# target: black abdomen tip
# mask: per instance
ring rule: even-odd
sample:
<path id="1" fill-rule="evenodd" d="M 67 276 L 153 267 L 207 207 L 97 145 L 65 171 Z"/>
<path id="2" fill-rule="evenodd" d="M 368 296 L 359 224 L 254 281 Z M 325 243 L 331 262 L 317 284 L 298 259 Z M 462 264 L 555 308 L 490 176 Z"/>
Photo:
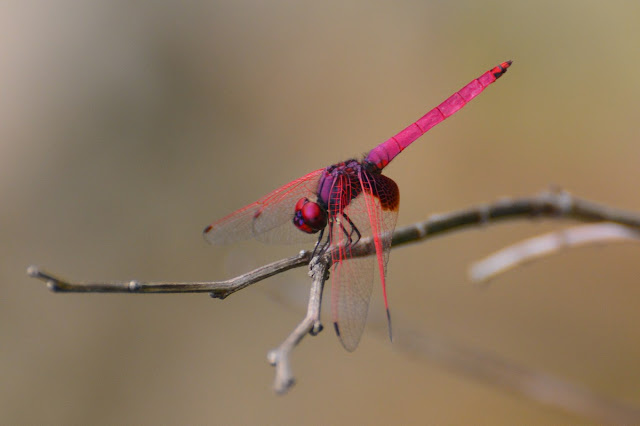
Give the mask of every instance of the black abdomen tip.
<path id="1" fill-rule="evenodd" d="M 512 62 L 511 60 L 508 60 L 493 68 L 491 71 L 495 78 L 497 79 L 505 73 L 510 66 L 511 66 Z"/>

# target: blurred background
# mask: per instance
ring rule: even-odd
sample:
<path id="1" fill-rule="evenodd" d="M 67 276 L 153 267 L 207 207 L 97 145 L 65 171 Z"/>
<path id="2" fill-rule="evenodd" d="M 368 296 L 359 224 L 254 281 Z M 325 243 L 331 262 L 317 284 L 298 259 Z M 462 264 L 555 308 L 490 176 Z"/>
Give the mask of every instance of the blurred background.
<path id="1" fill-rule="evenodd" d="M 276 292 L 294 287 L 306 296 L 309 281 L 303 268 L 279 275 L 221 301 L 202 295 L 146 295 L 54 294 L 24 272 L 29 263 L 73 280 L 220 280 L 297 252 L 298 247 L 265 246 L 255 242 L 211 248 L 200 235 L 209 222 L 310 171 L 367 152 L 488 69 L 509 58 L 515 63 L 506 75 L 461 112 L 431 131 L 384 170 L 402 189 L 399 226 L 504 196 L 528 196 L 555 184 L 575 194 L 610 205 L 639 211 L 640 147 L 640 3 L 633 1 L 497 1 L 305 2 L 273 1 L 115 2 L 64 0 L 3 2 L 0 13 L 3 36 L 0 40 L 0 224 L 0 416 L 3 424 L 453 424 L 574 423 L 586 420 L 478 381 L 389 343 L 385 336 L 369 329 L 355 353 L 346 353 L 329 327 L 316 338 L 306 338 L 292 355 L 297 384 L 285 398 L 271 392 L 273 373 L 265 354 L 283 340 L 303 316 L 305 301 L 296 309 L 277 301 Z M 630 244 L 573 249 L 507 273 L 482 290 L 467 281 L 467 267 L 473 261 L 522 238 L 567 226 L 568 222 L 519 221 L 467 231 L 392 251 L 387 285 L 396 328 L 437 336 L 563 378 L 628 404 L 640 405 L 638 248 Z M 370 317 L 380 315 L 380 289 L 376 284 Z"/>

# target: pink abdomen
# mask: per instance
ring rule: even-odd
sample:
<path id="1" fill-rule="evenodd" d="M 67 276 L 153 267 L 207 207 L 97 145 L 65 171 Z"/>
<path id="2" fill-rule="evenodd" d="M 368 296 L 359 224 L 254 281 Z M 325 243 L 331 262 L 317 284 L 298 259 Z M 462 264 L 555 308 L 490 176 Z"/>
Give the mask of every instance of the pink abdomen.
<path id="1" fill-rule="evenodd" d="M 404 149 L 430 129 L 459 110 L 503 74 L 504 74 L 512 62 L 508 61 L 495 67 L 473 80 L 457 92 L 412 124 L 397 134 L 370 151 L 364 161 L 373 165 L 379 169 L 383 168 Z"/>

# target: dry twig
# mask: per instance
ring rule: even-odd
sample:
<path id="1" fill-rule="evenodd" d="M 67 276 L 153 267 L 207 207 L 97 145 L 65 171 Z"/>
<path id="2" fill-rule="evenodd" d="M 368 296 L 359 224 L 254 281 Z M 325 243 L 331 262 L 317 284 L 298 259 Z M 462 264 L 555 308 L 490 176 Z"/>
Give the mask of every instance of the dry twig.
<path id="1" fill-rule="evenodd" d="M 294 382 L 289 359 L 291 352 L 307 333 L 314 335 L 321 331 L 320 308 L 323 288 L 330 268 L 330 253 L 319 259 L 312 259 L 309 252 L 301 251 L 298 255 L 274 262 L 232 279 L 223 281 L 187 282 L 152 282 L 134 281 L 92 282 L 69 282 L 30 266 L 27 271 L 30 276 L 45 281 L 50 290 L 57 292 L 114 292 L 137 293 L 178 293 L 209 292 L 212 297 L 223 299 L 233 293 L 266 278 L 293 268 L 310 265 L 310 274 L 313 280 L 306 316 L 283 343 L 277 348 L 269 352 L 268 359 L 276 367 L 275 390 L 280 393 L 286 392 Z M 564 191 L 546 191 L 536 196 L 500 200 L 496 202 L 444 214 L 433 215 L 428 220 L 396 229 L 393 235 L 393 246 L 419 242 L 433 237 L 469 227 L 492 224 L 507 220 L 527 218 L 554 218 L 570 219 L 587 222 L 609 222 L 640 230 L 640 214 L 620 210 L 575 197 Z M 502 372 L 486 373 L 506 388 L 515 388 L 522 380 L 522 374 L 510 374 L 506 366 Z M 353 256 L 364 256 L 373 254 L 375 249 L 371 238 L 363 238 L 352 250 Z M 562 391 L 568 396 L 566 400 L 577 400 L 580 404 L 589 403 L 590 394 L 572 391 L 570 386 L 565 386 Z M 475 360 L 487 371 L 497 370 L 494 361 L 487 362 Z M 549 386 L 554 381 L 545 379 L 537 385 L 541 387 Z M 573 403 L 564 408 L 574 411 Z M 549 387 L 548 391 L 552 393 L 554 389 Z"/>

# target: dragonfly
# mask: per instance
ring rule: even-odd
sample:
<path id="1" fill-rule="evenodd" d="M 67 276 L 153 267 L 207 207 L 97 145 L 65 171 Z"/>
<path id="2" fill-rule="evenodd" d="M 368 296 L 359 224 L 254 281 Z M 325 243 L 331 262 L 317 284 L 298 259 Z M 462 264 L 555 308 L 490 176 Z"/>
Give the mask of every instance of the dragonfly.
<path id="1" fill-rule="evenodd" d="M 392 238 L 398 215 L 400 198 L 397 184 L 381 172 L 397 155 L 430 129 L 458 111 L 506 72 L 513 61 L 506 61 L 480 75 L 409 126 L 371 150 L 362 160 L 350 159 L 309 173 L 275 190 L 255 202 L 228 215 L 206 227 L 203 235 L 211 244 L 224 244 L 250 239 L 271 243 L 309 242 L 316 240 L 314 256 L 330 252 L 332 268 L 331 275 L 331 309 L 335 331 L 346 351 L 354 351 L 358 345 L 364 330 L 372 291 L 375 269 L 380 278 L 391 340 L 391 319 L 387 295 L 386 274 Z M 363 237 L 373 237 L 376 256 L 352 257 L 354 247 Z"/>

